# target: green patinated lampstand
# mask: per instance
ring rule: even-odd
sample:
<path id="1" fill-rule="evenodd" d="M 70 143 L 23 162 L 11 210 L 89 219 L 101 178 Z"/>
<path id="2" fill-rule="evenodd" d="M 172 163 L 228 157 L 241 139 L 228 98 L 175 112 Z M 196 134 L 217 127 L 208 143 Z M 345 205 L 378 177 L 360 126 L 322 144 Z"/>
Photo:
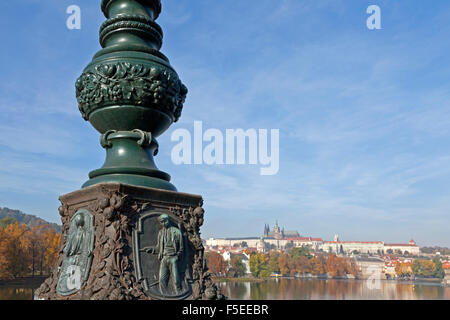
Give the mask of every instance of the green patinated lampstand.
<path id="1" fill-rule="evenodd" d="M 199 196 L 178 192 L 170 180 L 170 176 L 156 167 L 154 159 L 158 151 L 157 138 L 179 119 L 188 90 L 182 83 L 166 57 L 160 52 L 163 36 L 161 27 L 155 22 L 161 11 L 161 0 L 102 0 L 101 7 L 107 19 L 100 28 L 100 43 L 102 47 L 76 82 L 76 94 L 81 114 L 101 134 L 100 143 L 106 150 L 106 160 L 101 168 L 90 172 L 88 181 L 83 185 L 82 189 L 59 197 L 62 204 L 59 210 L 63 225 L 63 238 L 57 263 L 50 276 L 36 292 L 36 299 L 105 299 L 120 300 L 143 299 L 223 299 L 222 295 L 212 282 L 204 260 L 204 251 L 199 229 L 203 222 L 203 199 Z"/>

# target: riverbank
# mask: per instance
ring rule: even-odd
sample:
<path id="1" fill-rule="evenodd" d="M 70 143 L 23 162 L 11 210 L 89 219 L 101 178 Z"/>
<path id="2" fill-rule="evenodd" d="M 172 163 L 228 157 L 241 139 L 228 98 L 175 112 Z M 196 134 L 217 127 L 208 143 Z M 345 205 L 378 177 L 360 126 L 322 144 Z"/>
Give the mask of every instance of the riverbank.
<path id="1" fill-rule="evenodd" d="M 212 280 L 216 283 L 234 282 L 241 283 L 260 283 L 265 282 L 271 280 L 279 280 L 283 279 L 288 280 L 327 280 L 346 281 L 350 282 L 355 281 L 365 281 L 369 280 L 364 278 L 358 277 L 333 277 L 335 278 L 320 276 L 307 277 L 281 276 L 276 277 L 263 278 L 245 277 L 240 278 L 220 277 L 212 277 Z M 383 278 L 379 279 L 376 279 L 385 282 L 399 283 L 412 284 L 432 284 L 448 286 L 450 285 L 450 282 L 446 282 L 445 280 L 434 278 L 426 278 L 404 279 Z"/>
<path id="2" fill-rule="evenodd" d="M 217 283 L 218 282 L 264 282 L 266 279 L 255 278 L 247 277 L 234 278 L 228 277 L 211 277 L 212 281 Z"/>

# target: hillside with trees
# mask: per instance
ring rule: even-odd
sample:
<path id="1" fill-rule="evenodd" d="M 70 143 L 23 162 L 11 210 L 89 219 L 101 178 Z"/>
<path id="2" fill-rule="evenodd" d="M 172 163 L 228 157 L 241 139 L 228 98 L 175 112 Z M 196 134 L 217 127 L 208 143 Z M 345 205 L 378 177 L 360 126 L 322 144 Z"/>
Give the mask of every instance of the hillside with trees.
<path id="1" fill-rule="evenodd" d="M 61 226 L 55 223 L 51 223 L 44 220 L 34 215 L 26 214 L 18 210 L 10 209 L 6 207 L 2 208 L 0 206 L 0 220 L 4 219 L 9 217 L 22 224 L 24 224 L 32 228 L 36 226 L 43 225 L 48 225 L 52 226 L 57 233 L 61 233 Z"/>
<path id="2" fill-rule="evenodd" d="M 5 280 L 46 275 L 48 275 L 55 263 L 60 250 L 61 234 L 56 231 L 55 224 L 50 224 L 39 218 L 33 219 L 21 220 L 28 222 L 28 224 L 20 222 L 13 217 L 26 218 L 20 211 L 13 215 L 4 215 L 0 222 L 0 280 Z M 7 211 L 3 209 L 3 214 Z"/>
<path id="3" fill-rule="evenodd" d="M 422 253 L 431 254 L 437 254 L 438 252 L 442 255 L 450 255 L 450 248 L 444 247 L 440 247 L 436 246 L 434 247 L 426 247 L 420 248 L 420 250 Z"/>

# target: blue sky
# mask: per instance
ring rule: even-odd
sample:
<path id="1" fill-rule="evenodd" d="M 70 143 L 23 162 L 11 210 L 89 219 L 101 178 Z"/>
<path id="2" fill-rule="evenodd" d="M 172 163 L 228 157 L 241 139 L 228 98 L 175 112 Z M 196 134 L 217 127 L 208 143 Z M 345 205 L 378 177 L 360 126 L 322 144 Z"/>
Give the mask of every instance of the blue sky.
<path id="1" fill-rule="evenodd" d="M 381 240 L 389 242 L 406 242 L 413 238 L 421 245 L 450 245 L 450 93 L 448 81 L 450 73 L 450 4 L 445 0 L 424 1 L 300 0 L 259 1 L 163 0 L 163 11 L 157 22 L 163 27 L 165 36 L 162 52 L 166 54 L 189 90 L 182 117 L 160 139 L 160 153 L 156 159 L 159 168 L 171 174 L 178 190 L 202 195 L 205 200 L 206 220 L 202 230 L 203 237 L 254 236 L 262 234 L 264 223 L 273 225 L 276 220 L 287 229 L 296 229 L 303 235 L 331 239 L 336 232 L 344 240 Z M 73 83 L 98 49 L 98 29 L 104 19 L 100 10 L 100 1 L 77 0 L 16 0 L 4 2 L 0 15 L 1 49 L 0 106 L 0 205 L 15 208 L 59 223 L 58 196 L 78 189 L 87 179 L 88 172 L 101 166 L 104 160 L 104 151 L 99 144 L 99 135 L 78 113 Z M 239 166 L 175 165 L 171 162 L 171 132 L 178 128 L 193 129 L 194 120 L 202 120 L 205 129 L 249 128 L 280 129 L 280 170 L 276 176 L 259 176 L 259 166 L 243 165 Z M 66 8 L 74 3 L 82 9 L 82 30 L 68 30 Z M 382 30 L 368 30 L 366 8 L 373 3 L 381 7 Z"/>

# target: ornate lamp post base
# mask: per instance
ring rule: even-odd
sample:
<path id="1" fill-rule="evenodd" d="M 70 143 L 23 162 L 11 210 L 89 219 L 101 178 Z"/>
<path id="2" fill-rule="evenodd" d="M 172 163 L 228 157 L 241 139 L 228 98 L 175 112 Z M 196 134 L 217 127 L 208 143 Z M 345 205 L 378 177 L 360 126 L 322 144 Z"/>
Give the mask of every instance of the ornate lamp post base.
<path id="1" fill-rule="evenodd" d="M 162 171 L 158 170 L 154 162 L 153 156 L 157 154 L 158 150 L 158 143 L 149 132 L 145 132 L 138 129 L 131 131 L 123 131 L 109 130 L 101 136 L 100 141 L 102 147 L 106 149 L 106 159 L 102 168 L 90 172 L 89 176 L 90 178 L 83 186 L 83 188 L 100 183 L 113 182 L 149 187 L 167 190 L 176 191 L 176 187 L 170 183 L 170 175 Z"/>
<path id="2" fill-rule="evenodd" d="M 155 22 L 161 11 L 161 0 L 102 0 L 101 7 L 107 19 L 100 28 L 100 44 L 104 48 L 97 53 L 76 82 L 76 94 L 81 115 L 101 134 L 100 143 L 106 150 L 106 161 L 100 169 L 92 171 L 82 189 L 60 197 L 62 204 L 60 209 L 63 225 L 63 240 L 57 264 L 51 275 L 37 291 L 37 299 L 222 299 L 221 295 L 211 280 L 204 259 L 204 251 L 199 229 L 203 222 L 202 197 L 176 192 L 176 188 L 170 182 L 170 176 L 156 167 L 153 157 L 157 154 L 158 148 L 157 138 L 180 118 L 187 90 L 166 57 L 160 51 L 163 36 L 161 27 Z"/>
<path id="3" fill-rule="evenodd" d="M 211 279 L 204 261 L 204 250 L 199 230 L 203 222 L 202 198 L 196 195 L 117 183 L 105 183 L 88 187 L 59 197 L 62 204 L 59 210 L 62 219 L 64 236 L 58 261 L 51 275 L 36 292 L 36 299 L 74 300 L 83 299 L 138 300 L 157 299 L 219 299 L 223 298 Z"/>

